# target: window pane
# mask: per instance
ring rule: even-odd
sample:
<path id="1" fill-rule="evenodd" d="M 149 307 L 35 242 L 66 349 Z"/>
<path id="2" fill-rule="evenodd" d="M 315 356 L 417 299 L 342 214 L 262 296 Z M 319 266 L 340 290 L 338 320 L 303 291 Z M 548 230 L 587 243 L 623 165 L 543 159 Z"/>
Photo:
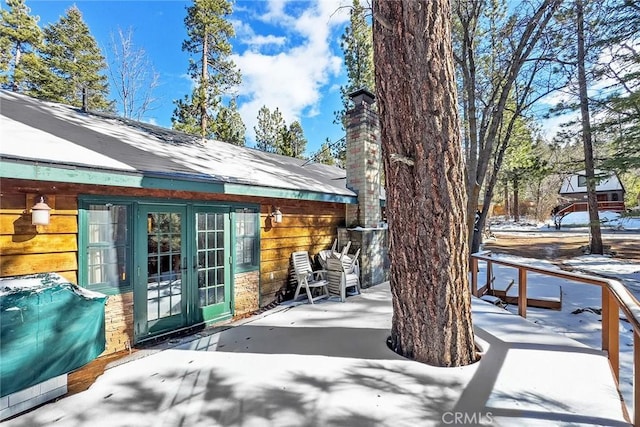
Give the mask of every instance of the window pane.
<path id="1" fill-rule="evenodd" d="M 237 266 L 244 267 L 250 267 L 257 266 L 257 255 L 255 249 L 258 243 L 258 231 L 257 227 L 258 213 L 254 211 L 243 210 L 236 211 L 236 244 L 235 253 Z"/>
<path id="2" fill-rule="evenodd" d="M 128 206 L 124 205 L 100 204 L 91 204 L 86 211 L 86 229 L 82 231 L 86 234 L 87 246 L 86 250 L 87 286 L 97 285 L 117 287 L 128 282 L 128 254 L 130 250 L 130 245 L 128 233 Z"/>

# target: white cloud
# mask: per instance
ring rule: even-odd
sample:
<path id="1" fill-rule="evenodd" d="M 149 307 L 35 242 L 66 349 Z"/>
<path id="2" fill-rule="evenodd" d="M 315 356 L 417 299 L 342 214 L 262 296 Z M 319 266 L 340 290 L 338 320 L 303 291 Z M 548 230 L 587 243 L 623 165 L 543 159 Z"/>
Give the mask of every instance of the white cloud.
<path id="1" fill-rule="evenodd" d="M 271 34 L 265 35 L 257 35 L 249 23 L 241 20 L 232 20 L 231 22 L 234 28 L 236 35 L 240 42 L 252 48 L 258 48 L 271 45 L 278 46 L 283 46 L 286 42 L 286 37 L 282 36 L 276 36 Z"/>
<path id="2" fill-rule="evenodd" d="M 272 35 L 268 35 L 264 36 L 260 35 L 257 35 L 251 38 L 243 40 L 246 44 L 251 46 L 258 47 L 269 45 L 273 45 L 280 46 L 284 45 L 286 41 L 286 37 L 280 37 Z"/>
<path id="3" fill-rule="evenodd" d="M 332 52 L 330 44 L 336 36 L 336 32 L 348 19 L 348 11 L 340 8 L 345 0 L 320 0 L 307 2 L 278 0 L 270 0 L 268 4 L 267 12 L 260 17 L 261 21 L 270 23 L 269 28 L 277 28 L 278 32 L 274 34 L 258 34 L 258 27 L 252 28 L 253 40 L 261 41 L 273 41 L 270 46 L 276 45 L 283 48 L 279 51 L 271 53 L 259 52 L 255 44 L 242 53 L 234 55 L 233 59 L 242 71 L 243 81 L 240 89 L 241 101 L 239 109 L 247 129 L 248 139 L 253 143 L 254 135 L 253 128 L 257 121 L 258 110 L 264 105 L 272 109 L 279 108 L 288 124 L 305 116 L 319 115 L 319 107 L 323 94 L 329 91 L 335 77 L 340 74 L 342 66 L 341 52 Z M 243 27 L 243 34 L 250 35 L 247 29 Z"/>
<path id="4" fill-rule="evenodd" d="M 569 122 L 577 120 L 579 116 L 579 112 L 574 112 L 570 113 L 551 117 L 547 119 L 542 120 L 541 124 L 541 128 L 542 134 L 545 139 L 550 142 L 558 133 L 561 129 L 563 124 L 569 123 Z"/>

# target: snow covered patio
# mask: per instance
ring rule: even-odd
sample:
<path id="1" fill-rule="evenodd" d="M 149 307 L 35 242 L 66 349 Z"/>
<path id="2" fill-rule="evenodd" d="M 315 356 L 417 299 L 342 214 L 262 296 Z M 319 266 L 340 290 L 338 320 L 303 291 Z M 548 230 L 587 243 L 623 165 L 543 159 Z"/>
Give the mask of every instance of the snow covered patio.
<path id="1" fill-rule="evenodd" d="M 607 359 L 602 353 L 480 300 L 473 302 L 475 333 L 484 353 L 480 362 L 463 368 L 436 368 L 404 359 L 389 350 L 385 343 L 391 323 L 390 293 L 388 283 L 364 290 L 362 295 L 349 297 L 345 304 L 331 299 L 316 303 L 283 306 L 235 324 L 230 328 L 214 334 L 188 337 L 160 348 L 136 352 L 130 360 L 109 369 L 86 391 L 49 404 L 5 423 L 9 426 L 78 426 L 82 425 L 137 426 L 175 425 L 312 426 L 397 426 L 470 424 L 503 425 L 628 425 Z"/>

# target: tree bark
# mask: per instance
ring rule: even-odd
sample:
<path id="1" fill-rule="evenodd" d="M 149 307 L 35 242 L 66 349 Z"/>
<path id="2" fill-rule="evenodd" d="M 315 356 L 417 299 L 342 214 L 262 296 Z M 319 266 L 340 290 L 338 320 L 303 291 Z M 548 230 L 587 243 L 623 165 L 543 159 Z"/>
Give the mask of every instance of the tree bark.
<path id="1" fill-rule="evenodd" d="M 576 9 L 578 40 L 577 52 L 579 96 L 580 102 L 582 132 L 582 136 L 585 158 L 585 172 L 587 183 L 588 205 L 590 224 L 590 254 L 603 254 L 603 248 L 600 225 L 596 192 L 596 184 L 591 132 L 589 106 L 585 66 L 585 49 L 584 16 L 582 0 L 576 0 Z"/>
<path id="2" fill-rule="evenodd" d="M 508 179 L 504 179 L 504 201 L 505 219 L 508 220 L 510 215 L 509 190 L 508 183 Z"/>
<path id="3" fill-rule="evenodd" d="M 514 222 L 519 222 L 520 218 L 519 203 L 519 180 L 517 176 L 513 178 L 513 212 Z"/>
<path id="4" fill-rule="evenodd" d="M 450 37 L 451 13 L 449 0 L 379 0 L 373 3 L 375 71 L 381 121 L 381 134 L 387 193 L 387 212 L 390 231 L 391 287 L 393 302 L 391 345 L 396 352 L 414 360 L 438 366 L 460 366 L 474 362 L 476 358 L 472 326 L 468 277 L 468 236 L 465 193 L 452 50 Z"/>
<path id="5" fill-rule="evenodd" d="M 204 140 L 207 134 L 208 120 L 207 105 L 208 107 L 208 87 L 209 83 L 208 72 L 208 35 L 206 32 L 203 38 L 202 57 L 201 80 L 200 91 L 201 89 L 200 110 L 200 125 L 201 135 Z"/>

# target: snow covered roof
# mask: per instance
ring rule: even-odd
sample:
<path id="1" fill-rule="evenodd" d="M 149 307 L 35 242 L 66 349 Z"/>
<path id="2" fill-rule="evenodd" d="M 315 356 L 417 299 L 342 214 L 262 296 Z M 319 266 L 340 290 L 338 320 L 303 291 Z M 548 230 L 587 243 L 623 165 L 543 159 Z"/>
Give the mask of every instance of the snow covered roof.
<path id="1" fill-rule="evenodd" d="M 585 193 L 587 192 L 586 183 L 586 172 L 583 170 L 569 176 L 564 179 L 560 190 L 560 194 Z M 596 177 L 600 176 L 601 178 L 596 187 L 596 192 L 624 190 L 620 181 L 614 172 L 610 172 L 598 170 L 594 171 Z"/>
<path id="2" fill-rule="evenodd" d="M 140 187 L 154 188 L 155 183 L 171 180 L 173 189 L 176 182 L 197 182 L 205 184 L 203 192 L 209 187 L 228 194 L 259 195 L 356 203 L 357 195 L 346 187 L 346 172 L 339 168 L 274 154 L 213 140 L 202 142 L 199 138 L 169 129 L 99 113 L 86 113 L 66 105 L 39 100 L 22 95 L 0 90 L 0 129 L 2 133 L 0 148 L 0 176 L 10 178 L 26 178 L 78 182 L 130 186 L 133 181 Z"/>

